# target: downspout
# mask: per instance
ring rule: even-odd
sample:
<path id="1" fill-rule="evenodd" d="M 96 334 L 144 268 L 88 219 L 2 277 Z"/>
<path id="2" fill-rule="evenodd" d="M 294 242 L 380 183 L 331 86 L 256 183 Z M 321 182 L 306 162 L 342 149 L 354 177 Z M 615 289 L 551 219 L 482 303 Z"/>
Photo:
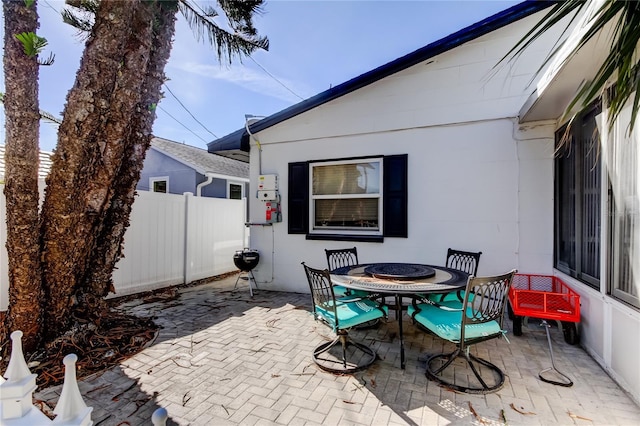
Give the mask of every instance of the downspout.
<path id="1" fill-rule="evenodd" d="M 205 175 L 207 179 L 204 181 L 198 184 L 196 188 L 196 196 L 200 197 L 201 196 L 201 192 L 203 187 L 208 185 L 211 184 L 215 176 L 211 173 L 205 173 Z"/>
<path id="2" fill-rule="evenodd" d="M 215 178 L 228 181 L 230 180 L 233 182 L 241 182 L 245 183 L 250 182 L 248 178 L 235 177 L 211 172 L 207 172 L 204 174 L 206 178 L 207 176 L 207 180 L 202 182 L 196 186 L 196 196 L 201 196 L 201 192 L 203 187 L 211 184 L 213 179 Z"/>

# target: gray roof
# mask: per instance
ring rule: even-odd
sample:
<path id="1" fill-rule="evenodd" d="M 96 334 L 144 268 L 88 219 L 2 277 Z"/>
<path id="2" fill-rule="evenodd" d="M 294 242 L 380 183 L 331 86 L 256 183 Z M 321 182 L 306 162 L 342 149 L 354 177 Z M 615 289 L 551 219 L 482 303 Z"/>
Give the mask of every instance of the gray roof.
<path id="1" fill-rule="evenodd" d="M 154 137 L 150 147 L 192 168 L 202 174 L 211 173 L 247 179 L 249 178 L 249 164 L 244 162 L 228 158 L 220 155 L 209 153 L 207 150 L 165 139 Z"/>
<path id="2" fill-rule="evenodd" d="M 207 173 L 214 173 L 231 177 L 249 179 L 249 164 L 245 162 L 240 161 L 207 152 L 207 150 L 176 142 L 156 137 L 152 139 L 152 148 L 192 168 L 203 175 Z M 39 170 L 38 177 L 43 180 L 48 175 L 52 165 L 52 152 L 40 151 L 39 162 Z M 4 180 L 5 172 L 5 164 L 4 160 L 5 150 L 5 145 L 0 145 L 0 180 Z"/>
<path id="3" fill-rule="evenodd" d="M 45 179 L 49 172 L 51 168 L 52 163 L 51 159 L 52 153 L 45 151 L 39 151 L 39 162 L 38 179 Z M 4 181 L 5 175 L 5 163 L 4 159 L 5 155 L 5 146 L 0 144 L 0 180 Z"/>

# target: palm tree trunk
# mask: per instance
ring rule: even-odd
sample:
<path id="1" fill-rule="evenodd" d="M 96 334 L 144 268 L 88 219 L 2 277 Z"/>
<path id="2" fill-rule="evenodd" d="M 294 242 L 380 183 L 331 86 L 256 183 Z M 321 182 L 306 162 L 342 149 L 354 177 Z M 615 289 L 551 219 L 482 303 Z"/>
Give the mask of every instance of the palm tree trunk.
<path id="1" fill-rule="evenodd" d="M 130 134 L 126 141 L 124 160 L 113 185 L 114 191 L 98 240 L 97 247 L 91 260 L 83 296 L 86 308 L 91 312 L 98 312 L 102 311 L 105 296 L 111 291 L 115 292 L 112 282 L 112 275 L 115 265 L 122 256 L 123 237 L 128 226 L 137 183 L 139 179 L 146 153 L 150 145 L 152 128 L 155 117 L 155 105 L 160 101 L 161 87 L 165 80 L 164 68 L 170 56 L 172 38 L 174 34 L 177 8 L 177 2 L 158 2 L 155 6 L 155 26 L 149 63 L 142 89 L 143 96 L 130 124 Z"/>
<path id="2" fill-rule="evenodd" d="M 91 36 L 87 42 L 75 83 L 68 96 L 63 121 L 58 132 L 58 143 L 47 185 L 42 218 L 43 267 L 46 295 L 50 305 L 45 311 L 48 337 L 55 337 L 68 326 L 71 312 L 77 304 L 76 292 L 83 286 L 104 218 L 114 192 L 114 181 L 120 169 L 130 129 L 129 122 L 141 100 L 142 79 L 140 74 L 146 71 L 151 47 L 153 20 L 151 2 L 133 1 L 103 0 L 100 4 Z"/>
<path id="3" fill-rule="evenodd" d="M 7 233 L 7 242 L 9 282 L 9 309 L 6 322 L 1 325 L 0 341 L 4 341 L 8 332 L 18 330 L 23 332 L 23 344 L 26 351 L 34 349 L 39 344 L 41 325 L 40 306 L 42 295 L 39 254 L 38 209 L 39 114 L 38 97 L 38 67 L 37 56 L 29 56 L 24 52 L 22 44 L 15 38 L 16 34 L 35 32 L 38 26 L 38 17 L 35 3 L 27 8 L 23 0 L 3 1 L 4 25 L 4 67 L 6 95 L 4 100 L 6 133 L 5 168 L 5 185 Z"/>

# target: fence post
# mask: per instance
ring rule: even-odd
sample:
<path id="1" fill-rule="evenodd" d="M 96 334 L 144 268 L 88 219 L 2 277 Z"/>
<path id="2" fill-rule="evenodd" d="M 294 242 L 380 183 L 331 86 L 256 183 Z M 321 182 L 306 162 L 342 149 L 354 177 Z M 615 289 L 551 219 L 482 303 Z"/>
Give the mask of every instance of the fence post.
<path id="1" fill-rule="evenodd" d="M 192 262 L 193 253 L 192 243 L 193 239 L 192 235 L 197 230 L 193 229 L 195 225 L 193 218 L 194 214 L 193 210 L 193 193 L 189 192 L 184 192 L 185 212 L 185 246 L 184 253 L 184 284 L 189 284 L 192 280 L 193 273 Z"/>

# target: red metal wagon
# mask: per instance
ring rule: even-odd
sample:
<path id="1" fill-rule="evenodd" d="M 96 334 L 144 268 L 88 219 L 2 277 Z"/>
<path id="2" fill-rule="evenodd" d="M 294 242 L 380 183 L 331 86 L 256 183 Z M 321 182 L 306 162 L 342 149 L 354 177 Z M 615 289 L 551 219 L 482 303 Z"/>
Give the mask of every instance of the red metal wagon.
<path id="1" fill-rule="evenodd" d="M 569 344 L 573 345 L 578 343 L 578 337 L 576 325 L 580 320 L 580 296 L 559 278 L 555 276 L 526 274 L 517 274 L 514 278 L 509 295 L 510 307 L 510 316 L 513 321 L 513 334 L 519 337 L 522 333 L 522 318 L 527 317 L 561 321 L 565 341 Z"/>
<path id="2" fill-rule="evenodd" d="M 565 341 L 572 345 L 578 343 L 578 336 L 575 324 L 580 321 L 580 296 L 556 276 L 528 274 L 515 274 L 509 294 L 509 314 L 513 322 L 513 333 L 517 336 L 522 335 L 522 321 L 524 317 L 529 317 L 541 319 L 547 335 L 553 368 L 543 370 L 539 376 L 543 381 L 558 385 L 569 386 L 573 384 L 568 377 L 556 369 L 547 320 L 555 320 L 561 322 Z M 564 380 L 558 381 L 545 378 L 542 374 L 551 370 L 557 372 Z"/>

